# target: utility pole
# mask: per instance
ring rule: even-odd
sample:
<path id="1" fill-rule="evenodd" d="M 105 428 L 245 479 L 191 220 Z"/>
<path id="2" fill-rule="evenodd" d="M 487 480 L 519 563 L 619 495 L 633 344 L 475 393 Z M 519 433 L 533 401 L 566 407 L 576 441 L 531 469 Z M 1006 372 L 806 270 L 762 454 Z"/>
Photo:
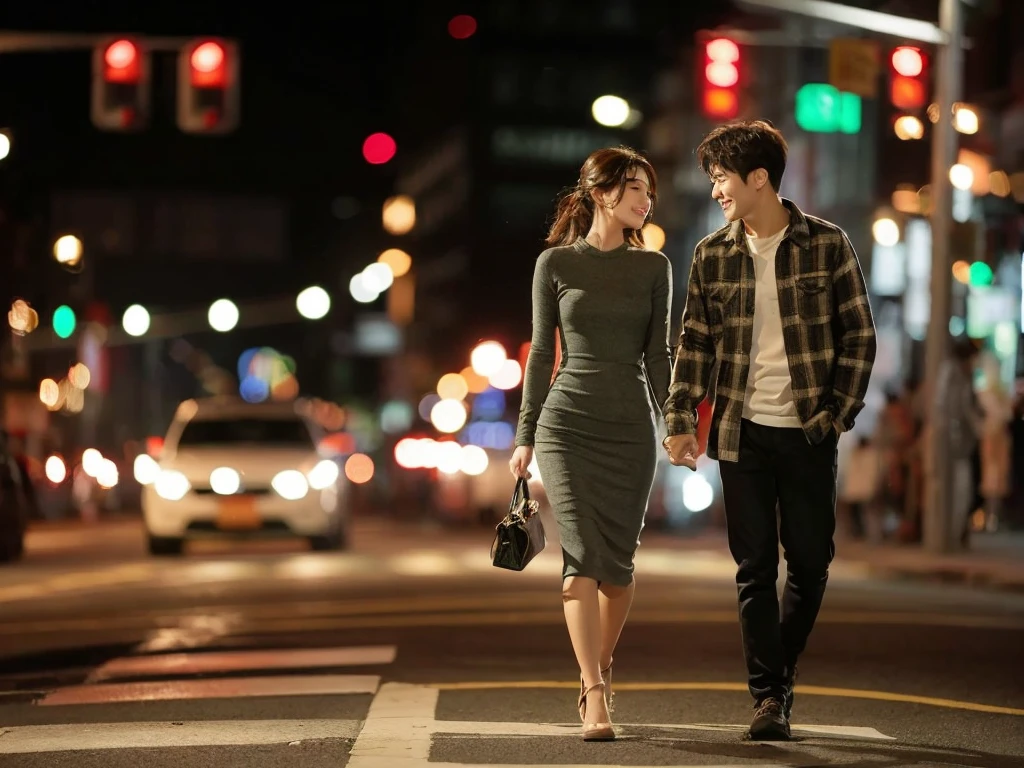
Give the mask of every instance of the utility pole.
<path id="1" fill-rule="evenodd" d="M 952 223 L 952 188 L 949 172 L 957 157 L 957 141 L 952 119 L 953 104 L 961 98 L 963 73 L 962 56 L 963 19 L 962 0 L 940 0 L 940 29 L 946 34 L 946 43 L 938 47 L 935 100 L 940 116 L 934 127 L 932 142 L 930 198 L 931 211 L 932 255 L 930 320 L 925 353 L 925 392 L 927 396 L 927 444 L 924 472 L 924 502 L 922 520 L 922 541 L 925 549 L 934 552 L 949 552 L 960 531 L 953 531 L 950 501 L 953 495 L 949 437 L 943 412 L 949 407 L 949 403 L 939 401 L 935 394 L 940 374 L 949 357 L 949 323 L 951 312 L 951 276 L 950 243 Z"/>

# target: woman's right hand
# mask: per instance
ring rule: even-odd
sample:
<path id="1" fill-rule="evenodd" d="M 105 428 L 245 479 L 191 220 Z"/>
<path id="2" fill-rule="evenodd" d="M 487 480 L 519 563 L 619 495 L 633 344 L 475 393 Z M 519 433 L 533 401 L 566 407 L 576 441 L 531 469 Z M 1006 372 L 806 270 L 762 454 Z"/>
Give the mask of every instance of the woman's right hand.
<path id="1" fill-rule="evenodd" d="M 532 476 L 528 469 L 533 459 L 534 449 L 530 446 L 520 446 L 515 448 L 509 463 L 509 467 L 511 472 L 514 477 L 528 479 Z"/>

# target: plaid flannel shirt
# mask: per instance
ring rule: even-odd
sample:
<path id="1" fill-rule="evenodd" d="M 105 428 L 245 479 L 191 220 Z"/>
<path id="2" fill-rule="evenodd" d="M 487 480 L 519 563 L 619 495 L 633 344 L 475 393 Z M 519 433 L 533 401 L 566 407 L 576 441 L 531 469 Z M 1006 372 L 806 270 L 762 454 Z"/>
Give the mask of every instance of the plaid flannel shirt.
<path id="1" fill-rule="evenodd" d="M 791 215 L 788 230 L 776 253 L 776 278 L 780 312 L 796 410 L 808 440 L 816 445 L 834 428 L 841 433 L 850 429 L 862 408 L 876 352 L 875 330 L 863 273 L 851 242 L 838 226 L 802 213 L 793 202 L 782 200 Z M 755 275 L 741 221 L 736 221 L 705 238 L 696 246 L 665 415 L 669 435 L 696 433 L 696 408 L 708 393 L 711 375 L 717 362 L 713 412 L 707 451 L 709 457 L 725 461 L 738 461 L 743 403 L 748 384 L 755 295 Z"/>

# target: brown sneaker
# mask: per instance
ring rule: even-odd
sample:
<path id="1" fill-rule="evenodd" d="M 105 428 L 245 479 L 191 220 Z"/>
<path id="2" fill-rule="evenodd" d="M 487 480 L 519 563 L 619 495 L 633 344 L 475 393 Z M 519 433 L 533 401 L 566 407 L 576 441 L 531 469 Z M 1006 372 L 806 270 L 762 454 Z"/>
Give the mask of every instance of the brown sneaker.
<path id="1" fill-rule="evenodd" d="M 784 701 L 779 698 L 771 697 L 765 699 L 757 705 L 753 719 L 748 732 L 748 736 L 751 740 L 766 741 L 782 741 L 789 740 L 791 736 L 790 724 L 786 715 Z"/>

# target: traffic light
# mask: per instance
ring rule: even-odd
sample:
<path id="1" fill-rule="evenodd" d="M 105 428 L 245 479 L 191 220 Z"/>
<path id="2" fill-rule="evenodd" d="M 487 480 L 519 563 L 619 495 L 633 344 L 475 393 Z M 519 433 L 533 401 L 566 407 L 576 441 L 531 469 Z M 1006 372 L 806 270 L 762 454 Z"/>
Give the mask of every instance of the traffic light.
<path id="1" fill-rule="evenodd" d="M 150 54 L 137 39 L 119 38 L 105 41 L 93 49 L 93 73 L 91 108 L 91 117 L 95 126 L 101 130 L 124 132 L 141 130 L 147 125 L 150 111 Z"/>
<path id="2" fill-rule="evenodd" d="M 238 47 L 234 42 L 216 38 L 204 38 L 191 41 L 182 48 L 179 55 L 177 123 L 180 129 L 188 133 L 208 133 L 217 134 L 228 133 L 237 127 L 239 119 L 239 62 Z"/>
<path id="3" fill-rule="evenodd" d="M 729 120 L 737 117 L 740 110 L 740 49 L 735 41 L 723 37 L 717 37 L 703 42 L 701 54 L 702 65 L 700 69 L 701 89 L 701 108 L 704 115 L 713 120 Z"/>
<path id="4" fill-rule="evenodd" d="M 77 319 L 74 311 L 67 305 L 61 305 L 54 311 L 52 319 L 52 325 L 54 333 L 61 339 L 67 339 L 73 334 L 77 325 Z"/>
<path id="5" fill-rule="evenodd" d="M 911 111 L 924 108 L 928 102 L 928 62 L 926 54 L 919 48 L 910 46 L 899 46 L 892 51 L 890 62 L 889 94 L 892 105 L 900 110 Z"/>

